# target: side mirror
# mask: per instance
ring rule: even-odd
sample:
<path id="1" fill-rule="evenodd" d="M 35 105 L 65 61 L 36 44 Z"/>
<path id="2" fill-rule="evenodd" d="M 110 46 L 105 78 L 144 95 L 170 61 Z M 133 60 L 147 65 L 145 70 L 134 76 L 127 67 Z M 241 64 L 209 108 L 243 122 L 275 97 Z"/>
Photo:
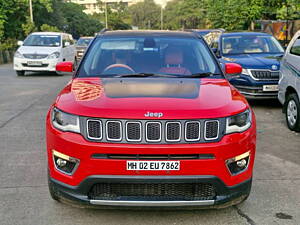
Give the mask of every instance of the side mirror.
<path id="1" fill-rule="evenodd" d="M 238 77 L 242 72 L 242 66 L 236 63 L 225 63 L 225 74 L 230 76 L 227 77 L 229 78 Z"/>
<path id="2" fill-rule="evenodd" d="M 70 42 L 65 42 L 64 45 L 64 47 L 70 46 Z"/>
<path id="3" fill-rule="evenodd" d="M 69 74 L 73 72 L 73 62 L 60 62 L 56 64 L 56 72 L 59 74 Z"/>
<path id="4" fill-rule="evenodd" d="M 18 46 L 22 46 L 23 45 L 23 41 L 17 41 L 17 44 Z"/>

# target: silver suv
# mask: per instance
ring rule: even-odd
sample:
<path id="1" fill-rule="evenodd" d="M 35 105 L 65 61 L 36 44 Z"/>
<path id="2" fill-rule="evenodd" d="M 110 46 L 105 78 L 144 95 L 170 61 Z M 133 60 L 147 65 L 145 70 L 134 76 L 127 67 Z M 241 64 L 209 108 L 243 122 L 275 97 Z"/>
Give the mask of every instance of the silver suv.
<path id="1" fill-rule="evenodd" d="M 300 97 L 300 29 L 294 36 L 290 42 L 287 48 L 284 56 L 282 60 L 280 69 L 281 75 L 279 82 L 279 90 L 278 97 L 279 101 L 283 104 L 283 110 L 286 116 L 287 125 L 291 130 L 295 131 L 300 132 L 300 105 L 299 101 Z"/>

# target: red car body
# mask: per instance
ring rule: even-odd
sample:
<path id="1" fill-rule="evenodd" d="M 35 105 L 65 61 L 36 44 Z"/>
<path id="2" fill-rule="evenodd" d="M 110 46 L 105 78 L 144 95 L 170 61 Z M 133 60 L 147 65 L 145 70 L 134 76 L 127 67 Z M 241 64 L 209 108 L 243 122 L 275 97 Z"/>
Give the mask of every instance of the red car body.
<path id="1" fill-rule="evenodd" d="M 210 206 L 223 205 L 227 202 L 234 204 L 246 198 L 250 192 L 256 145 L 256 129 L 255 116 L 245 98 L 225 79 L 214 79 L 206 78 L 186 80 L 178 80 L 181 90 L 189 89 L 185 92 L 196 94 L 194 98 L 168 97 L 163 96 L 163 92 L 170 91 L 174 85 L 165 78 L 157 78 L 159 82 L 150 78 L 143 78 L 138 81 L 132 78 L 116 82 L 112 79 L 106 78 L 78 78 L 74 77 L 67 85 L 58 96 L 48 113 L 46 123 L 49 182 L 50 192 L 54 193 L 56 199 L 61 198 L 80 201 L 85 204 L 124 206 Z M 51 115 L 54 107 L 66 113 L 88 118 L 125 119 L 131 121 L 141 120 L 156 121 L 187 121 L 204 120 L 218 118 L 227 118 L 250 109 L 252 120 L 251 127 L 243 132 L 224 134 L 224 129 L 219 128 L 222 134 L 219 140 L 206 143 L 166 143 L 162 144 L 148 143 L 116 143 L 94 142 L 89 140 L 81 133 L 77 133 L 62 131 L 53 126 Z M 89 192 L 93 185 L 100 183 L 119 184 L 162 183 L 210 183 L 216 192 L 213 199 L 208 200 L 188 201 L 179 200 L 173 201 L 169 200 L 159 201 L 135 198 L 127 200 L 123 195 L 118 200 L 105 199 L 92 201 Z M 120 156 L 137 155 L 150 156 L 169 155 L 198 155 L 203 156 L 196 159 L 180 159 L 180 170 L 127 170 L 127 159 L 106 157 L 110 155 Z M 54 152 L 68 156 L 77 160 L 77 164 L 72 174 L 66 174 L 59 170 L 55 164 Z M 242 172 L 234 174 L 230 172 L 226 161 L 246 153 L 249 158 L 247 165 Z M 145 114 L 155 112 L 157 117 L 145 118 Z M 200 89 L 191 89 L 191 84 L 195 84 Z M 143 97 L 146 92 L 154 97 Z M 176 96 L 178 88 L 173 92 Z M 229 64 L 227 70 L 231 70 Z"/>

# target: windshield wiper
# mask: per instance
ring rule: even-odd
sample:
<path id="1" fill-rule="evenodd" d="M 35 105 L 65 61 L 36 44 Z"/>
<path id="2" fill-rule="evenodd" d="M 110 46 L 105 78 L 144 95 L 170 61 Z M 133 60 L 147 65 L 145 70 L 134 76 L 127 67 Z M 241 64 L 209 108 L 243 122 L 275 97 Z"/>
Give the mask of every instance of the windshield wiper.
<path id="1" fill-rule="evenodd" d="M 126 77 L 178 77 L 178 75 L 167 74 L 163 74 L 147 73 L 138 73 L 134 74 L 126 74 L 115 76 L 118 77 L 123 77 L 121 78 Z"/>

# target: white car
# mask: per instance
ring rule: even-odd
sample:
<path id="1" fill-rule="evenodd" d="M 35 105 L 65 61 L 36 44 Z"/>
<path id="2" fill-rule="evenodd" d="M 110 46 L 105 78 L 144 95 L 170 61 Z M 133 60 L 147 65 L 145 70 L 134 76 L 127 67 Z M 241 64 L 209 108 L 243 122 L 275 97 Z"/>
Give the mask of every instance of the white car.
<path id="1" fill-rule="evenodd" d="M 279 81 L 279 90 L 278 97 L 279 101 L 283 104 L 283 111 L 285 112 L 287 124 L 290 129 L 294 131 L 300 132 L 300 101 L 299 103 L 300 95 L 300 29 L 294 36 L 290 42 L 286 50 L 284 57 L 282 58 L 280 70 L 281 73 L 281 77 Z"/>
<path id="2" fill-rule="evenodd" d="M 74 41 L 72 35 L 64 33 L 52 32 L 34 32 L 27 37 L 24 42 L 20 41 L 18 43 L 20 46 L 16 52 L 14 56 L 14 63 L 13 61 L 14 69 L 18 76 L 24 76 L 26 71 L 56 71 L 56 63 L 64 61 L 71 61 L 76 64 L 77 60 L 76 59 Z"/>

